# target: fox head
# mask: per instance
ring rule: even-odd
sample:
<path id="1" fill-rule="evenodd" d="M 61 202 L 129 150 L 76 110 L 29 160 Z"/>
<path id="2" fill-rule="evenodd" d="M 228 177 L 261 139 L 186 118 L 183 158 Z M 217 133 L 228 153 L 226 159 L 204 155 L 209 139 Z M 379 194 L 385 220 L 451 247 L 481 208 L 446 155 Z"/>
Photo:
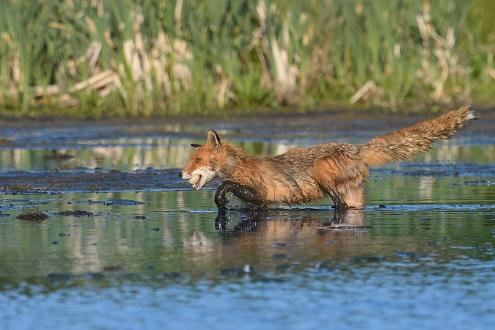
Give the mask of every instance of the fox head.
<path id="1" fill-rule="evenodd" d="M 196 148 L 191 160 L 183 169 L 180 174 L 182 178 L 187 180 L 197 191 L 216 176 L 220 168 L 220 164 L 223 154 L 222 142 L 218 134 L 214 130 L 210 129 L 207 135 L 207 140 L 205 144 L 201 145 L 190 145 Z"/>

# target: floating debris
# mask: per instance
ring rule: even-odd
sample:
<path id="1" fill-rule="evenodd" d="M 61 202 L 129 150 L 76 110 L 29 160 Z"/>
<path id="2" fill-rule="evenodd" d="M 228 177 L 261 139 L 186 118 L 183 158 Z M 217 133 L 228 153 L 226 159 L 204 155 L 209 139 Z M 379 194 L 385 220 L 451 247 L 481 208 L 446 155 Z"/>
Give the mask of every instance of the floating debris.
<path id="1" fill-rule="evenodd" d="M 128 206 L 137 205 L 143 205 L 146 203 L 139 201 L 124 199 L 112 199 L 114 200 L 109 200 L 105 202 L 105 205 L 130 205 Z"/>
<path id="2" fill-rule="evenodd" d="M 91 212 L 82 210 L 72 210 L 70 211 L 63 211 L 58 213 L 59 215 L 64 216 L 85 217 L 84 216 L 88 217 L 92 217 L 95 215 Z"/>
<path id="3" fill-rule="evenodd" d="M 16 218 L 20 220 L 38 222 L 40 222 L 47 219 L 49 217 L 44 213 L 40 211 L 36 210 L 35 211 L 23 213 L 17 216 Z"/>
<path id="4" fill-rule="evenodd" d="M 332 223 L 332 224 L 325 226 L 320 226 L 315 228 L 322 231 L 333 230 L 351 230 L 362 231 L 360 230 L 366 231 L 366 230 L 371 228 L 371 226 L 363 225 L 356 225 L 344 223 Z"/>

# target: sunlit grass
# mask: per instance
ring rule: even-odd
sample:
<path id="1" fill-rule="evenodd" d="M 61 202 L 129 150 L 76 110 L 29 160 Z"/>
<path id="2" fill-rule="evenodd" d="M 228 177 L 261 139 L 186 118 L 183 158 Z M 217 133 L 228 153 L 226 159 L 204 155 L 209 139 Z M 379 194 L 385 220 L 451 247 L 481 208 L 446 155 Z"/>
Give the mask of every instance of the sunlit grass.
<path id="1" fill-rule="evenodd" d="M 224 113 L 231 111 L 287 107 L 300 109 L 336 105 L 380 106 L 395 109 L 414 104 L 469 102 L 494 103 L 495 72 L 493 50 L 495 35 L 490 14 L 495 8 L 489 0 L 451 1 L 365 1 L 361 0 L 257 1 L 244 0 L 172 1 L 86 0 L 44 0 L 26 1 L 6 0 L 0 12 L 0 106 L 4 112 L 15 114 L 68 113 L 79 116 L 137 116 Z"/>

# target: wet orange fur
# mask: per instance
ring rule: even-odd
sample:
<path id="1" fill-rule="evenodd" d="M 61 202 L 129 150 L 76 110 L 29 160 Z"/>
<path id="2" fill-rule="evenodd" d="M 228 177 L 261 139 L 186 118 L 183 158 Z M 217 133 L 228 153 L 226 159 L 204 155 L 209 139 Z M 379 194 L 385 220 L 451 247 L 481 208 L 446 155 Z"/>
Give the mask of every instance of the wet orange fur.
<path id="1" fill-rule="evenodd" d="M 363 186 L 368 174 L 368 167 L 395 161 L 401 161 L 409 159 L 417 153 L 427 151 L 435 141 L 444 140 L 454 135 L 469 120 L 475 118 L 470 107 L 463 107 L 457 110 L 448 112 L 438 117 L 420 122 L 414 125 L 373 139 L 363 145 L 356 145 L 341 143 L 330 143 L 306 147 L 293 148 L 280 155 L 271 157 L 254 157 L 246 155 L 242 150 L 225 141 L 220 141 L 220 137 L 211 129 L 208 134 L 207 142 L 196 150 L 191 161 L 182 171 L 183 175 L 188 175 L 198 168 L 205 167 L 215 172 L 217 177 L 223 181 L 231 181 L 256 193 L 256 201 L 262 201 L 266 204 L 275 203 L 297 204 L 309 202 L 327 195 L 331 197 L 335 205 L 340 208 L 360 208 L 364 207 Z"/>

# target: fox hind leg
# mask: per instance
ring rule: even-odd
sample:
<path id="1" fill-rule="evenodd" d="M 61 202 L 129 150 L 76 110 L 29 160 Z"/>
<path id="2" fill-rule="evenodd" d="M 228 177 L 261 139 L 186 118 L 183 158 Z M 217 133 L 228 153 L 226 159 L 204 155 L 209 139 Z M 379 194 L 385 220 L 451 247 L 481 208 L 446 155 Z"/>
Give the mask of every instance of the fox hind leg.
<path id="1" fill-rule="evenodd" d="M 331 198 L 334 203 L 336 209 L 340 210 L 351 209 L 364 209 L 363 195 L 363 191 L 362 187 L 345 188 L 339 187 L 335 187 L 331 185 L 326 185 L 324 189 L 325 191 Z"/>
<path id="2" fill-rule="evenodd" d="M 315 161 L 314 173 L 316 180 L 325 193 L 329 195 L 333 202 L 336 209 L 339 210 L 346 210 L 347 206 L 344 200 L 344 196 L 338 192 L 334 181 L 331 175 L 330 176 L 327 169 L 328 165 L 325 159 Z"/>
<path id="3" fill-rule="evenodd" d="M 322 186 L 324 190 L 331 198 L 337 211 L 345 210 L 349 208 L 345 200 L 345 197 L 332 185 L 323 183 Z"/>
<path id="4" fill-rule="evenodd" d="M 344 194 L 343 192 L 343 197 L 345 202 L 349 208 L 357 209 L 361 209 L 364 208 L 363 192 L 363 188 L 362 185 L 360 185 L 356 187 L 347 187 L 347 188 Z"/>
<path id="5" fill-rule="evenodd" d="M 367 175 L 367 169 L 365 165 L 358 160 L 350 158 L 341 154 L 339 155 L 323 157 L 315 161 L 313 172 L 315 178 L 321 187 L 332 199 L 337 210 L 344 210 L 350 208 L 360 209 L 364 207 L 363 194 L 363 183 Z"/>

